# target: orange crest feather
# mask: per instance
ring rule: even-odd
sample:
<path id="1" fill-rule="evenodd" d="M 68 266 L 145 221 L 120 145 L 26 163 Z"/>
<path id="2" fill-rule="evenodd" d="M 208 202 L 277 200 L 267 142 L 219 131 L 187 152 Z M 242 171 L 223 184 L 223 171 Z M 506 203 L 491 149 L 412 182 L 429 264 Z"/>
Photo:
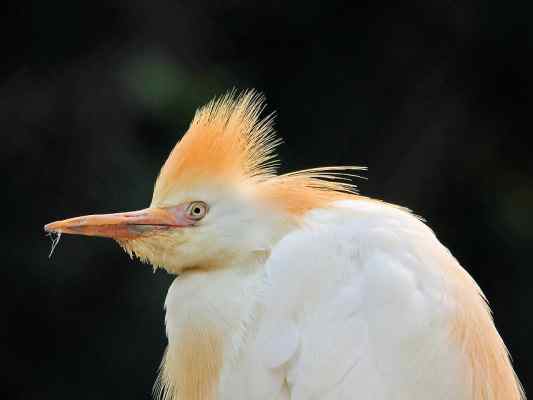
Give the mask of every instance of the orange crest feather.
<path id="1" fill-rule="evenodd" d="M 276 203 L 292 214 L 301 214 L 310 209 L 323 206 L 330 202 L 355 195 L 355 185 L 348 182 L 352 174 L 341 171 L 363 170 L 363 167 L 331 167 L 317 168 L 294 172 L 282 175 L 276 175 L 276 168 L 279 162 L 274 149 L 282 142 L 276 135 L 272 126 L 273 118 L 272 113 L 264 118 L 260 116 L 265 107 L 264 97 L 251 89 L 238 95 L 232 91 L 221 97 L 214 99 L 198 110 L 186 133 L 174 148 L 162 168 L 155 185 L 152 204 L 156 205 L 174 190 L 182 190 L 193 185 L 217 180 L 225 182 L 255 183 L 260 197 Z"/>
<path id="2" fill-rule="evenodd" d="M 174 148 L 163 166 L 155 186 L 153 200 L 162 198 L 178 184 L 185 185 L 195 182 L 201 182 L 205 179 L 221 178 L 225 180 L 239 180 L 253 178 L 266 178 L 274 173 L 276 160 L 274 150 L 280 141 L 274 135 L 271 115 L 261 120 L 260 115 L 264 108 L 264 102 L 262 96 L 253 91 L 247 91 L 236 97 L 233 91 L 217 99 L 214 99 L 196 112 L 188 130 Z"/>

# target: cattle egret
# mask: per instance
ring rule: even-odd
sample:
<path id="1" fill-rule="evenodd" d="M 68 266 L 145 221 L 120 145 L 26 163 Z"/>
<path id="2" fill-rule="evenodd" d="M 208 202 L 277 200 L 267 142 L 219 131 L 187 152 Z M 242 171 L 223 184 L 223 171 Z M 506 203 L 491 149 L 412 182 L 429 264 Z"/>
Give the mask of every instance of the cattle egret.
<path id="1" fill-rule="evenodd" d="M 325 167 L 277 175 L 275 149 L 279 142 L 272 127 L 272 117 L 260 117 L 265 105 L 262 96 L 251 90 L 240 94 L 230 93 L 214 100 L 197 111 L 188 130 L 169 155 L 156 182 L 150 207 L 139 211 L 77 217 L 45 225 L 47 232 L 109 237 L 117 241 L 129 254 L 176 275 L 165 300 L 168 343 L 154 391 L 166 400 L 235 399 L 480 400 L 519 400 L 525 398 L 504 344 L 493 323 L 489 309 L 478 285 L 421 220 L 404 208 L 355 194 L 355 187 L 346 180 L 358 167 Z"/>

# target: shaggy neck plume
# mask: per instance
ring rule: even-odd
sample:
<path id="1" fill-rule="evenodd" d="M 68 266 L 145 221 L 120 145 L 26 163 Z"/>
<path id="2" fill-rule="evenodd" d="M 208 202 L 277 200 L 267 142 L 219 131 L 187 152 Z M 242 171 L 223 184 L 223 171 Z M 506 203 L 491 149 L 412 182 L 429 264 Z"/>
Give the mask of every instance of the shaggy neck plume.
<path id="1" fill-rule="evenodd" d="M 209 272 L 199 271 L 190 271 L 176 279 L 170 288 L 165 302 L 167 335 L 169 343 L 161 366 L 161 370 L 156 389 L 162 395 L 164 400 L 178 399 L 199 400 L 207 400 L 216 399 L 220 383 L 224 378 L 224 371 L 237 356 L 248 327 L 252 323 L 262 278 L 264 257 L 258 257 L 254 263 L 241 266 L 234 266 Z"/>

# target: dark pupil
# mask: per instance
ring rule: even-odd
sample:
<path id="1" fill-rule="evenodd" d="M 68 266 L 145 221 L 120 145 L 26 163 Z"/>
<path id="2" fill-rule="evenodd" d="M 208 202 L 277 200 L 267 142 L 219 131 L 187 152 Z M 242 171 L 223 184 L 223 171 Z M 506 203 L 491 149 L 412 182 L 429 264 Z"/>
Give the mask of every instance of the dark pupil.
<path id="1" fill-rule="evenodd" d="M 195 207 L 194 209 L 193 207 L 193 212 L 194 214 L 199 215 L 201 213 L 201 209 L 199 207 Z"/>

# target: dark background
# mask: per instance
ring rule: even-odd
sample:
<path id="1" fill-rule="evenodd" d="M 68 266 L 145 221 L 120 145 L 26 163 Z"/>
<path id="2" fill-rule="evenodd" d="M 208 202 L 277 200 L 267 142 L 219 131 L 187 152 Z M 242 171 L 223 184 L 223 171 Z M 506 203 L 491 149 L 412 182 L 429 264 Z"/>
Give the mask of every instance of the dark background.
<path id="1" fill-rule="evenodd" d="M 514 357 L 516 368 L 527 389 L 533 384 L 532 310 L 533 166 L 531 155 L 532 25 L 532 9 L 518 3 L 495 1 L 417 1 L 394 5 L 377 2 L 356 6 L 337 1 L 242 2 L 110 1 L 43 1 L 5 6 L 1 14 L 2 53 L 0 91 L 1 164 L 3 175 L 2 207 L 3 303 L 8 307 L 2 330 L 2 388 L 6 399 L 148 399 L 165 344 L 163 301 L 172 277 L 129 259 L 111 240 L 64 236 L 51 260 L 47 258 L 50 245 L 41 228 L 48 221 L 84 214 L 138 209 L 149 205 L 153 182 L 170 149 L 185 130 L 196 107 L 231 88 L 256 88 L 268 96 L 268 111 L 278 110 L 276 126 L 286 143 L 280 149 L 284 170 L 332 164 L 368 165 L 368 181 L 358 181 L 362 193 L 409 207 L 424 217 L 486 292 L 495 313 L 496 323 Z"/>

